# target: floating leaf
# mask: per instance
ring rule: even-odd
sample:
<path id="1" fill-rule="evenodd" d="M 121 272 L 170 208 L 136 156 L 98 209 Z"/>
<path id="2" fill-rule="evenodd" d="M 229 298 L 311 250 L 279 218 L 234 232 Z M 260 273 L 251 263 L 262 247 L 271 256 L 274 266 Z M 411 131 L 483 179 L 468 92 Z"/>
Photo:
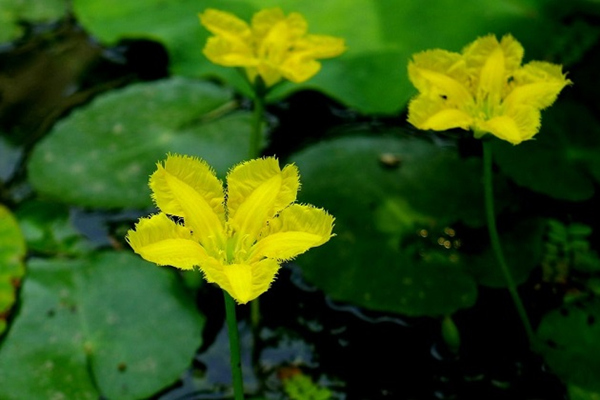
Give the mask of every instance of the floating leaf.
<path id="1" fill-rule="evenodd" d="M 600 382 L 597 375 L 600 370 L 600 299 L 594 298 L 585 302 L 572 303 L 564 306 L 559 310 L 552 311 L 543 318 L 538 329 L 538 335 L 542 342 L 543 346 L 541 350 L 550 368 L 565 381 L 589 391 L 600 391 Z"/>
<path id="2" fill-rule="evenodd" d="M 247 93 L 247 85 L 234 69 L 212 65 L 203 55 L 201 50 L 209 34 L 198 22 L 197 14 L 210 7 L 228 11 L 247 21 L 260 9 L 279 6 L 286 12 L 298 11 L 306 17 L 311 33 L 332 35 L 345 38 L 349 50 L 339 58 L 324 60 L 321 72 L 308 82 L 300 85 L 283 85 L 276 95 L 283 96 L 302 88 L 315 88 L 362 112 L 393 113 L 404 107 L 414 91 L 407 78 L 406 65 L 413 53 L 432 48 L 440 48 L 457 51 L 476 37 L 491 33 L 501 34 L 511 32 L 524 43 L 530 56 L 535 55 L 536 46 L 543 53 L 549 38 L 556 33 L 555 25 L 542 13 L 545 2 L 540 0 L 517 4 L 509 0 L 464 0 L 458 8 L 454 0 L 429 0 L 427 8 L 411 0 L 328 0 L 326 13 L 321 3 L 296 0 L 206 0 L 200 3 L 195 0 L 166 1 L 152 0 L 141 2 L 134 0 L 74 0 L 73 5 L 75 12 L 82 24 L 103 41 L 113 43 L 122 38 L 143 37 L 161 41 L 169 51 L 174 73 L 190 76 L 215 75 Z"/>
<path id="3" fill-rule="evenodd" d="M 178 78 L 168 80 L 138 84 L 101 96 L 86 107 L 74 112 L 66 119 L 58 123 L 50 133 L 34 150 L 29 165 L 29 174 L 32 184 L 40 193 L 63 202 L 94 207 L 146 207 L 151 205 L 148 177 L 154 170 L 157 162 L 166 158 L 168 152 L 181 153 L 203 157 L 221 174 L 247 156 L 250 130 L 250 113 L 236 112 L 221 116 L 218 110 L 232 100 L 230 93 L 210 83 Z"/>
<path id="4" fill-rule="evenodd" d="M 19 224 L 27 242 L 29 250 L 41 253 L 50 254 L 72 255 L 85 253 L 90 250 L 89 242 L 85 241 L 81 234 L 73 227 L 69 218 L 69 210 L 65 205 L 38 200 L 32 200 L 21 204 L 16 213 L 19 220 Z"/>
<path id="5" fill-rule="evenodd" d="M 187 296 L 172 270 L 153 266 L 130 253 L 99 253 L 89 259 L 69 260 L 32 260 L 28 265 L 29 273 L 22 289 L 22 304 L 20 312 L 4 342 L 0 352 L 0 398 L 7 399 L 61 398 L 76 399 L 97 399 L 101 397 L 113 399 L 129 399 L 146 398 L 175 381 L 189 364 L 200 343 L 204 320 L 197 312 L 191 297 Z"/>
<path id="6" fill-rule="evenodd" d="M 24 274 L 25 270 L 23 260 L 26 251 L 25 242 L 17 221 L 7 208 L 0 204 L 0 334 L 2 334 L 6 328 L 6 319 L 16 299 L 16 291 Z"/>
<path id="7" fill-rule="evenodd" d="M 531 272 L 540 262 L 543 250 L 543 236 L 545 229 L 545 220 L 532 218 L 521 221 L 513 226 L 500 232 L 500 240 L 505 259 L 515 284 L 521 284 L 527 280 Z M 470 256 L 467 267 L 480 284 L 492 287 L 506 287 L 507 283 L 491 247 L 487 247 L 482 253 Z"/>
<path id="8" fill-rule="evenodd" d="M 420 231 L 433 232 L 460 220 L 481 221 L 483 200 L 479 181 L 480 167 L 478 160 L 460 160 L 454 151 L 449 151 L 424 141 L 389 137 L 349 137 L 318 144 L 292 157 L 303 175 L 303 188 L 300 194 L 300 200 L 323 206 L 336 217 L 335 237 L 326 245 L 305 254 L 299 260 L 308 279 L 336 299 L 353 302 L 367 308 L 413 315 L 445 315 L 473 304 L 476 297 L 476 283 L 456 257 L 456 252 L 419 235 Z M 381 160 L 392 159 L 398 160 L 392 166 L 384 164 Z"/>
<path id="9" fill-rule="evenodd" d="M 493 152 L 495 159 L 501 170 L 519 185 L 558 199 L 574 201 L 588 200 L 594 193 L 594 182 L 590 173 L 600 182 L 600 134 L 600 125 L 597 119 L 582 105 L 570 102 L 563 102 L 553 106 L 544 116 L 542 127 L 534 140 L 524 142 L 515 147 L 506 142 L 499 140 L 493 141 Z"/>

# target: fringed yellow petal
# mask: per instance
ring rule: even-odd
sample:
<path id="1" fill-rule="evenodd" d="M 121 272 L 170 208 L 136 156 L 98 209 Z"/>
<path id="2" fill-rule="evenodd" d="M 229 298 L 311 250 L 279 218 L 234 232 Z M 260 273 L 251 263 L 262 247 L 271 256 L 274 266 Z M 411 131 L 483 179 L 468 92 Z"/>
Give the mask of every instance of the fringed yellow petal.
<path id="1" fill-rule="evenodd" d="M 268 290 L 275 277 L 280 266 L 275 260 L 270 259 L 266 259 L 259 262 L 251 264 L 233 264 L 224 266 L 223 273 L 226 279 L 222 282 L 217 282 L 221 288 L 225 290 L 240 304 L 244 304 L 256 298 L 263 293 Z"/>
<path id="2" fill-rule="evenodd" d="M 253 82 L 256 76 L 254 72 L 261 77 L 266 87 L 270 87 L 281 81 L 283 76 L 279 68 L 280 67 L 275 67 L 270 63 L 260 62 L 255 69 L 251 71 L 247 71 L 249 79 Z M 251 77 L 254 75 L 254 78 Z"/>
<path id="3" fill-rule="evenodd" d="M 515 145 L 521 143 L 522 141 L 531 139 L 539 130 L 540 126 L 540 112 L 536 108 L 523 106 L 513 109 L 508 113 L 491 119 L 478 124 L 476 129 L 481 131 L 488 132 L 499 138 L 507 141 Z"/>
<path id="4" fill-rule="evenodd" d="M 544 62 L 539 62 L 535 61 L 527 64 L 515 74 L 514 88 L 506 98 L 504 104 L 508 107 L 513 107 L 523 105 L 533 106 L 541 110 L 551 105 L 556 99 L 561 90 L 566 86 L 572 83 L 562 72 L 561 66 Z"/>
<path id="5" fill-rule="evenodd" d="M 306 35 L 305 37 L 298 40 L 295 45 L 295 50 L 306 57 L 317 58 L 329 58 L 338 56 L 345 52 L 347 48 L 346 48 L 344 39 L 326 35 Z"/>
<path id="6" fill-rule="evenodd" d="M 257 76 L 261 77 L 267 87 L 273 86 L 284 78 L 297 82 L 304 82 L 319 71 L 321 65 L 313 59 L 334 57 L 345 51 L 344 41 L 335 37 L 316 35 L 307 35 L 308 23 L 300 13 L 290 13 L 287 17 L 279 7 L 259 11 L 253 16 L 251 26 L 231 14 L 217 10 L 209 9 L 200 15 L 200 22 L 217 36 L 209 39 L 203 51 L 207 58 L 214 63 L 226 66 L 244 67 L 250 82 L 254 82 Z"/>
<path id="7" fill-rule="evenodd" d="M 240 304 L 244 304 L 259 296 L 253 296 L 253 289 L 252 266 L 245 264 L 233 264 L 225 266 L 224 273 L 227 279 L 227 284 L 224 285 L 229 287 L 226 289 L 235 300 Z"/>
<path id="8" fill-rule="evenodd" d="M 286 25 L 290 40 L 294 40 L 306 34 L 308 24 L 302 15 L 298 13 L 290 13 L 286 18 L 281 8 L 273 8 L 259 11 L 252 17 L 252 30 L 256 39 L 261 40 L 270 33 L 270 32 L 277 24 L 282 23 Z"/>
<path id="9" fill-rule="evenodd" d="M 408 67 L 409 78 L 415 87 L 422 93 L 446 96 L 451 101 L 458 104 L 462 101 L 467 101 L 472 97 L 470 92 L 468 76 L 465 64 L 460 54 L 438 49 L 434 49 L 415 54 Z"/>
<path id="10" fill-rule="evenodd" d="M 510 74 L 515 70 L 519 68 L 524 54 L 524 50 L 520 43 L 510 35 L 505 35 L 499 43 L 497 39 L 494 35 L 487 35 L 476 40 L 464 48 L 462 52 L 463 56 L 468 68 L 473 71 L 476 71 L 476 75 L 480 75 L 479 71 L 483 69 L 490 59 L 499 55 L 495 54 L 499 51 L 503 60 L 504 69 Z"/>
<path id="11" fill-rule="evenodd" d="M 482 103 L 487 101 L 495 104 L 499 103 L 509 78 L 520 65 L 524 51 L 521 45 L 511 36 L 506 34 L 499 43 L 494 35 L 488 35 L 478 39 L 463 50 L 464 59 L 476 88 L 476 97 L 478 102 Z"/>
<path id="12" fill-rule="evenodd" d="M 165 213 L 183 217 L 187 227 L 191 228 L 194 236 L 207 248 L 214 249 L 224 242 L 224 195 L 222 185 L 209 165 L 204 161 L 194 157 L 175 155 L 169 155 L 163 166 L 160 162 L 157 166 L 158 170 L 150 177 L 150 186 L 153 192 L 153 198 L 157 206 Z"/>
<path id="13" fill-rule="evenodd" d="M 324 210 L 305 205 L 294 204 L 281 211 L 278 217 L 271 220 L 267 235 L 257 242 L 251 252 L 251 261 L 259 260 L 266 257 L 283 261 L 289 260 L 305 252 L 311 248 L 322 245 L 331 238 L 334 218 Z"/>
<path id="14" fill-rule="evenodd" d="M 296 12 L 293 12 L 288 15 L 286 21 L 290 34 L 290 39 L 295 42 L 298 39 L 306 35 L 308 28 L 308 24 L 305 18 L 301 14 Z"/>
<path id="15" fill-rule="evenodd" d="M 482 68 L 493 52 L 500 48 L 504 55 L 506 67 L 509 71 L 519 68 L 524 54 L 524 50 L 521 44 L 510 34 L 503 36 L 499 43 L 495 35 L 490 34 L 479 38 L 464 48 L 462 52 L 470 68 Z"/>
<path id="16" fill-rule="evenodd" d="M 127 234 L 126 239 L 134 251 L 148 261 L 153 262 L 159 265 L 170 265 L 182 269 L 191 269 L 195 266 L 199 266 L 208 256 L 204 248 L 193 239 L 189 229 L 170 220 L 165 214 L 161 213 L 148 218 L 141 218 L 135 227 L 135 230 L 129 230 Z"/>
<path id="17" fill-rule="evenodd" d="M 431 96 L 437 96 L 445 98 L 448 103 L 453 105 L 460 104 L 464 104 L 472 101 L 472 96 L 467 87 L 457 80 L 448 75 L 431 70 L 418 67 L 415 63 L 410 63 L 408 68 L 409 70 L 409 76 L 413 82 L 418 82 L 418 85 L 422 88 L 421 93 Z"/>
<path id="18" fill-rule="evenodd" d="M 203 51 L 204 55 L 213 63 L 225 66 L 236 67 L 248 67 L 255 66 L 259 61 L 254 57 L 252 48 L 244 43 L 239 43 L 225 39 L 225 38 L 216 36 L 208 39 Z"/>
<path id="19" fill-rule="evenodd" d="M 256 63 L 252 46 L 252 33 L 249 26 L 242 20 L 229 13 L 212 9 L 208 9 L 203 13 L 199 15 L 200 23 L 217 36 L 209 38 L 203 52 L 211 62 L 221 65 L 237 67 L 244 66 L 250 66 Z"/>
<path id="20" fill-rule="evenodd" d="M 201 24 L 214 34 L 218 36 L 222 36 L 230 40 L 249 41 L 252 34 L 251 30 L 247 23 L 230 13 L 214 9 L 208 9 L 199 15 Z"/>
<path id="21" fill-rule="evenodd" d="M 257 71 L 265 83 L 267 87 L 271 86 L 281 80 L 282 75 L 279 67 L 288 56 L 290 52 L 290 48 L 292 43 L 290 37 L 291 33 L 285 21 L 280 21 L 270 28 L 264 37 L 258 42 L 257 51 L 257 56 L 260 61 L 257 67 Z"/>
<path id="22" fill-rule="evenodd" d="M 473 118 L 469 114 L 456 108 L 449 107 L 444 99 L 438 98 L 433 99 L 428 96 L 423 95 L 415 98 L 409 104 L 408 122 L 420 129 L 441 131 L 456 128 L 461 128 L 467 130 L 472 126 Z"/>
<path id="23" fill-rule="evenodd" d="M 227 177 L 228 189 L 228 196 L 227 205 L 229 216 L 229 221 L 234 230 L 240 234 L 245 235 L 254 240 L 268 220 L 295 200 L 299 186 L 299 177 L 297 168 L 293 165 L 288 165 L 281 171 L 278 160 L 272 157 L 253 160 L 239 164 L 230 171 Z"/>
<path id="24" fill-rule="evenodd" d="M 281 65 L 279 69 L 284 77 L 294 83 L 300 83 L 306 81 L 318 73 L 321 68 L 321 64 L 313 59 L 307 59 L 306 57 L 299 55 L 291 56 L 283 63 Z"/>
<path id="25" fill-rule="evenodd" d="M 285 21 L 282 21 L 275 24 L 267 33 L 258 44 L 257 49 L 257 54 L 259 59 L 264 62 L 275 66 L 279 65 L 288 55 L 292 44 L 291 33 L 289 28 Z"/>
<path id="26" fill-rule="evenodd" d="M 505 67 L 509 74 L 512 74 L 516 69 L 520 68 L 524 53 L 524 50 L 522 46 L 512 35 L 508 34 L 503 36 L 500 43 L 504 56 L 505 63 Z"/>
<path id="27" fill-rule="evenodd" d="M 270 33 L 272 28 L 279 23 L 284 22 L 286 18 L 283 11 L 278 7 L 274 8 L 261 10 L 254 14 L 252 18 L 251 25 L 253 34 L 256 39 L 260 40 Z"/>
<path id="28" fill-rule="evenodd" d="M 214 258 L 207 258 L 199 265 L 200 269 L 203 273 L 204 277 L 208 283 L 214 283 L 225 282 L 226 278 L 223 272 L 225 265 L 224 263 Z"/>

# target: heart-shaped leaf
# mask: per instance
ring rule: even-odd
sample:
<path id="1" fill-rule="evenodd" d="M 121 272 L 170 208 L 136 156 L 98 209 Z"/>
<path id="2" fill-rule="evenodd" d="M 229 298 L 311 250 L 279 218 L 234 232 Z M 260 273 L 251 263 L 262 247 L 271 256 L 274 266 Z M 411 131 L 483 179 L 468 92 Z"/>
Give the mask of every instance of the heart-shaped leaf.
<path id="1" fill-rule="evenodd" d="M 194 307 L 193 299 L 185 291 L 173 271 L 154 266 L 129 253 L 99 253 L 89 259 L 67 260 L 32 260 L 28 265 L 29 273 L 22 289 L 22 307 L 0 351 L 0 398 L 7 399 L 63 398 L 76 399 L 97 399 L 101 396 L 112 399 L 134 399 L 148 397 L 175 381 L 189 364 L 201 342 L 204 320 Z"/>
<path id="2" fill-rule="evenodd" d="M 551 369 L 564 380 L 569 383 L 590 391 L 600 392 L 600 382 L 597 375 L 600 370 L 600 300 L 595 298 L 586 302 L 565 305 L 559 310 L 552 311 L 543 318 L 538 329 L 538 335 L 543 344 L 542 352 Z"/>
<path id="3" fill-rule="evenodd" d="M 460 160 L 454 151 L 448 151 L 425 141 L 392 137 L 349 137 L 318 144 L 292 157 L 302 173 L 303 188 L 299 199 L 323 207 L 336 216 L 335 237 L 326 245 L 308 252 L 298 260 L 307 278 L 334 298 L 352 302 L 368 308 L 412 315 L 440 315 L 450 313 L 473 304 L 477 294 L 475 281 L 462 265 L 454 247 L 441 247 L 431 235 L 450 224 L 465 220 L 481 222 L 483 200 L 478 178 L 480 171 L 479 160 Z"/>
<path id="4" fill-rule="evenodd" d="M 29 176 L 34 187 L 43 194 L 67 203 L 95 207 L 146 207 L 152 204 L 147 184 L 149 176 L 154 170 L 157 162 L 166 158 L 167 152 L 180 153 L 202 157 L 222 175 L 233 165 L 247 158 L 250 129 L 250 115 L 245 112 L 228 113 L 223 117 L 219 109 L 232 100 L 230 92 L 209 83 L 178 78 L 168 80 L 138 84 L 99 97 L 89 105 L 72 113 L 69 117 L 58 123 L 45 139 L 34 149 L 29 165 Z"/>
<path id="5" fill-rule="evenodd" d="M 584 105 L 568 102 L 563 102 L 556 105 L 545 114 L 540 132 L 535 136 L 535 140 L 527 141 L 515 146 L 500 140 L 495 140 L 493 144 L 493 152 L 495 160 L 503 172 L 520 185 L 558 199 L 574 201 L 588 200 L 594 193 L 594 179 L 600 182 L 600 132 L 600 124 Z"/>

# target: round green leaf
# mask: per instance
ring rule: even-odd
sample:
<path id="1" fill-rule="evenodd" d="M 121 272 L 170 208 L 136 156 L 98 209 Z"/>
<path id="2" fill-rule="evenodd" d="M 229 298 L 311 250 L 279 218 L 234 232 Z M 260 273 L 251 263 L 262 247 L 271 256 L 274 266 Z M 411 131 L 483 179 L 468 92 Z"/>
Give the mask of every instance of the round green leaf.
<path id="1" fill-rule="evenodd" d="M 31 183 L 41 194 L 69 203 L 94 207 L 144 207 L 152 205 L 147 181 L 158 161 L 164 160 L 169 152 L 180 153 L 202 157 L 222 175 L 233 165 L 243 160 L 247 156 L 250 131 L 250 114 L 245 112 L 236 112 L 223 115 L 219 109 L 231 101 L 231 93 L 209 83 L 178 78 L 168 80 L 137 84 L 99 97 L 89 105 L 72 113 L 69 117 L 58 123 L 45 139 L 35 148 L 28 166 Z"/>
<path id="2" fill-rule="evenodd" d="M 542 320 L 538 329 L 538 335 L 542 342 L 542 352 L 551 369 L 564 380 L 569 383 L 590 391 L 600 392 L 600 380 L 598 380 L 598 371 L 600 371 L 600 299 L 595 298 L 586 302 L 563 306 L 561 310 L 555 310 L 546 315 Z"/>
<path id="3" fill-rule="evenodd" d="M 507 265 L 511 273 L 513 280 L 517 285 L 526 281 L 534 268 L 539 265 L 543 250 L 543 240 L 546 224 L 542 219 L 527 219 L 499 232 L 501 245 Z M 507 282 L 490 245 L 482 253 L 471 255 L 466 265 L 478 282 L 483 285 L 493 287 L 507 287 Z"/>
<path id="4" fill-rule="evenodd" d="M 335 236 L 325 245 L 308 252 L 298 260 L 307 278 L 334 298 L 355 303 L 367 308 L 413 315 L 444 315 L 472 305 L 476 298 L 476 283 L 462 265 L 460 255 L 452 248 L 446 248 L 435 243 L 436 237 L 422 238 L 419 233 L 427 232 L 431 234 L 459 220 L 480 220 L 483 202 L 479 181 L 480 167 L 477 160 L 460 160 L 455 153 L 424 141 L 389 137 L 349 137 L 322 143 L 307 149 L 293 157 L 301 172 L 303 185 L 299 200 L 323 207 L 336 217 Z"/>
<path id="5" fill-rule="evenodd" d="M 15 302 L 16 294 L 16 290 L 25 271 L 23 260 L 26 251 L 25 242 L 17 221 L 7 208 L 0 204 L 0 334 L 3 333 L 6 327 L 6 319 L 11 308 Z"/>
<path id="6" fill-rule="evenodd" d="M 185 293 L 174 272 L 166 268 L 158 268 L 129 253 L 99 253 L 92 258 L 84 260 L 32 260 L 29 264 L 29 275 L 22 288 L 22 304 L 20 312 L 0 350 L 0 398 L 7 399 L 65 398 L 72 399 L 98 399 L 100 395 L 112 399 L 129 399 L 146 398 L 175 381 L 190 363 L 195 351 L 200 345 L 204 320 L 194 307 L 193 299 Z"/>
<path id="7" fill-rule="evenodd" d="M 578 201 L 589 199 L 594 193 L 594 182 L 592 176 L 600 183 L 600 165 L 598 154 L 600 154 L 600 126 L 598 121 L 583 105 L 570 102 L 563 102 L 554 106 L 544 114 L 541 131 L 535 136 L 535 140 L 527 141 L 515 146 L 500 140 L 495 140 L 493 144 L 493 152 L 495 160 L 503 172 L 518 184 L 540 193 L 563 200 Z"/>
<path id="8" fill-rule="evenodd" d="M 73 227 L 70 220 L 68 207 L 62 204 L 39 200 L 31 200 L 21 204 L 16 211 L 19 221 L 20 226 L 30 251 L 47 254 L 70 255 L 75 255 L 89 252 L 91 247 L 89 242 L 83 238 L 82 234 Z"/>
<path id="9" fill-rule="evenodd" d="M 112 43 L 123 37 L 138 37 L 151 38 L 161 41 L 169 51 L 173 73 L 191 76 L 215 75 L 247 93 L 247 84 L 233 68 L 212 65 L 203 55 L 201 51 L 209 35 L 208 31 L 199 25 L 197 14 L 208 8 L 215 8 L 231 12 L 249 22 L 253 13 L 261 9 L 280 6 L 285 12 L 299 11 L 307 19 L 310 33 L 338 36 L 346 40 L 348 51 L 340 57 L 324 60 L 322 70 L 312 79 L 300 85 L 291 84 L 283 85 L 275 95 L 284 96 L 295 90 L 306 88 L 318 89 L 346 104 L 363 112 L 393 113 L 405 106 L 414 90 L 407 77 L 406 65 L 413 53 L 438 47 L 456 52 L 480 36 L 490 33 L 504 34 L 511 31 L 529 49 L 537 47 L 543 55 L 550 35 L 555 34 L 555 24 L 547 19 L 543 11 L 544 2 L 540 0 L 517 5 L 511 0 L 463 0 L 458 8 L 454 0 L 430 0 L 426 7 L 412 0 L 328 0 L 326 13 L 321 3 L 298 0 L 206 0 L 201 3 L 194 0 L 171 1 L 151 0 L 141 2 L 134 0 L 75 0 L 73 4 L 75 12 L 82 24 L 101 40 Z M 535 55 L 536 51 L 528 50 L 528 55 Z"/>

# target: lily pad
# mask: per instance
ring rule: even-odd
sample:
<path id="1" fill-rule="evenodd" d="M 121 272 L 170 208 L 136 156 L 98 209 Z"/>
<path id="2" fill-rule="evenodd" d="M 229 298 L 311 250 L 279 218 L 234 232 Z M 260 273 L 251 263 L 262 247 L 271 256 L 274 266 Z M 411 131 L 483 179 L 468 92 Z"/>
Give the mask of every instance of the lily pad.
<path id="1" fill-rule="evenodd" d="M 538 335 L 542 342 L 543 346 L 541 350 L 550 368 L 566 382 L 591 392 L 600 392 L 600 382 L 597 377 L 600 370 L 600 321 L 600 299 L 594 298 L 585 302 L 570 304 L 564 306 L 559 310 L 552 311 L 543 318 L 538 329 Z"/>
<path id="2" fill-rule="evenodd" d="M 555 105 L 544 114 L 541 131 L 535 136 L 535 140 L 527 141 L 515 146 L 500 140 L 495 140 L 493 144 L 493 153 L 496 161 L 501 170 L 519 185 L 558 199 L 574 201 L 581 201 L 591 198 L 594 193 L 594 179 L 600 183 L 600 128 L 600 123 L 587 109 L 584 105 L 571 102 L 563 102 Z"/>
<path id="3" fill-rule="evenodd" d="M 287 12 L 298 11 L 307 18 L 310 33 L 333 35 L 345 38 L 349 50 L 341 57 L 323 61 L 322 71 L 309 81 L 300 85 L 283 85 L 276 95 L 284 96 L 295 90 L 306 88 L 318 89 L 351 107 L 367 113 L 394 113 L 404 107 L 414 91 L 407 78 L 406 63 L 413 53 L 435 47 L 457 51 L 478 37 L 492 32 L 500 34 L 511 32 L 523 41 L 530 56 L 543 52 L 550 36 L 556 31 L 555 24 L 542 12 L 545 2 L 540 0 L 517 4 L 509 0 L 464 0 L 458 8 L 454 0 L 431 0 L 426 8 L 411 0 L 329 0 L 326 13 L 320 3 L 296 0 L 207 0 L 201 3 L 194 0 L 182 0 L 175 2 L 156 0 L 141 2 L 134 0 L 74 0 L 73 6 L 78 19 L 95 36 L 108 43 L 114 43 L 122 38 L 142 37 L 154 39 L 164 43 L 170 54 L 173 73 L 189 76 L 216 75 L 240 90 L 247 92 L 247 85 L 234 69 L 213 65 L 203 56 L 201 50 L 209 34 L 198 22 L 197 14 L 210 7 L 229 11 L 248 21 L 254 12 L 264 8 L 279 6 Z"/>
<path id="4" fill-rule="evenodd" d="M 62 0 L 28 1 L 26 0 L 0 0 L 0 25 L 2 28 L 0 31 L 0 42 L 4 42 L 18 38 L 23 32 L 23 26 L 22 22 L 26 21 L 32 23 L 46 22 L 50 20 L 58 19 L 66 13 L 66 2 Z"/>
<path id="5" fill-rule="evenodd" d="M 473 304 L 477 296 L 476 282 L 456 256 L 456 250 L 432 243 L 430 237 L 423 238 L 423 232 L 431 233 L 453 223 L 463 220 L 482 222 L 482 192 L 479 182 L 480 167 L 478 160 L 460 160 L 455 151 L 442 148 L 421 140 L 392 137 L 358 137 L 339 138 L 312 147 L 292 157 L 302 174 L 303 187 L 299 199 L 323 207 L 336 216 L 335 237 L 326 245 L 308 252 L 298 260 L 307 279 L 336 299 L 355 303 L 367 308 L 413 315 L 445 315 Z M 385 159 L 398 161 L 391 164 L 381 163 Z"/>
<path id="6" fill-rule="evenodd" d="M 25 271 L 23 260 L 26 251 L 25 242 L 17 221 L 7 208 L 0 204 L 0 334 L 2 334 L 6 328 L 6 319 L 16 299 L 16 292 Z"/>
<path id="7" fill-rule="evenodd" d="M 25 237 L 29 250 L 39 253 L 57 255 L 78 255 L 91 251 L 90 243 L 84 239 L 82 235 L 72 225 L 70 220 L 68 207 L 62 204 L 39 200 L 32 200 L 22 204 L 16 212 L 22 232 Z"/>
<path id="8" fill-rule="evenodd" d="M 93 207 L 146 207 L 151 205 L 150 192 L 147 184 L 149 175 L 154 171 L 157 162 L 164 159 L 169 152 L 180 153 L 202 157 L 222 175 L 233 165 L 247 158 L 250 127 L 250 113 L 238 111 L 223 114 L 222 110 L 232 103 L 231 93 L 211 83 L 178 78 L 168 80 L 138 84 L 101 96 L 87 106 L 74 112 L 66 119 L 58 123 L 45 139 L 35 148 L 28 165 L 31 184 L 43 195 L 68 203 Z"/>
<path id="9" fill-rule="evenodd" d="M 527 280 L 531 272 L 540 262 L 543 251 L 543 239 L 546 225 L 543 219 L 532 218 L 521 221 L 500 232 L 500 240 L 506 262 L 516 285 L 521 284 Z M 482 253 L 469 256 L 469 260 L 466 264 L 469 270 L 481 285 L 498 288 L 507 286 L 506 280 L 492 249 L 489 245 Z"/>
<path id="10" fill-rule="evenodd" d="M 110 253 L 106 252 L 84 260 L 33 260 L 28 264 L 29 274 L 22 288 L 23 305 L 0 351 L 0 397 L 4 399 L 64 398 L 75 399 L 135 399 L 148 397 L 175 381 L 190 363 L 196 350 L 201 344 L 204 319 L 195 309 L 193 299 L 186 294 L 173 271 L 153 266 L 130 253 Z"/>

